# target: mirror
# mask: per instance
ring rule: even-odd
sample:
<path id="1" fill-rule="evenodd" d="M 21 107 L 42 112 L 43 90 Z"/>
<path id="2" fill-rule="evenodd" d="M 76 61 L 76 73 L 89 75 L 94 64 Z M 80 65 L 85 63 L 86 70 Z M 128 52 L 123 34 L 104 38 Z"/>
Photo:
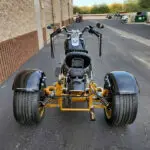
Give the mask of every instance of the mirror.
<path id="1" fill-rule="evenodd" d="M 104 25 L 102 23 L 101 28 L 104 28 Z"/>
<path id="2" fill-rule="evenodd" d="M 97 23 L 96 26 L 98 28 L 100 28 L 100 23 Z"/>
<path id="3" fill-rule="evenodd" d="M 61 33 L 61 29 L 59 28 L 57 28 L 56 31 L 57 33 Z"/>
<path id="4" fill-rule="evenodd" d="M 104 25 L 99 23 L 97 23 L 96 26 L 98 28 L 104 28 Z"/>
<path id="5" fill-rule="evenodd" d="M 47 29 L 52 29 L 51 25 L 49 25 L 48 24 Z"/>

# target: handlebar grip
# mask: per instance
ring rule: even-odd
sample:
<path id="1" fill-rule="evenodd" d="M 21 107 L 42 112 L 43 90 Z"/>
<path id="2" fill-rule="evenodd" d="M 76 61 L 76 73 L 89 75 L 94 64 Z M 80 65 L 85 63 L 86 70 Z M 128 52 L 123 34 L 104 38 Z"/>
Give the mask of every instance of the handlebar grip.
<path id="1" fill-rule="evenodd" d="M 56 30 L 57 34 L 61 33 L 61 29 L 59 28 Z"/>
<path id="2" fill-rule="evenodd" d="M 61 29 L 59 28 L 50 35 L 53 37 L 57 35 L 57 34 L 61 33 Z"/>
<path id="3" fill-rule="evenodd" d="M 89 32 L 90 28 L 91 27 L 87 26 L 82 30 L 82 34 L 86 31 L 88 30 Z"/>
<path id="4" fill-rule="evenodd" d="M 99 32 L 94 30 L 94 34 L 98 37 L 99 37 Z"/>
<path id="5" fill-rule="evenodd" d="M 94 30 L 94 29 L 91 28 L 89 31 L 89 33 L 94 34 L 98 37 L 99 37 L 99 32 Z"/>
<path id="6" fill-rule="evenodd" d="M 65 26 L 61 28 L 66 31 L 67 32 L 68 32 L 67 28 Z"/>

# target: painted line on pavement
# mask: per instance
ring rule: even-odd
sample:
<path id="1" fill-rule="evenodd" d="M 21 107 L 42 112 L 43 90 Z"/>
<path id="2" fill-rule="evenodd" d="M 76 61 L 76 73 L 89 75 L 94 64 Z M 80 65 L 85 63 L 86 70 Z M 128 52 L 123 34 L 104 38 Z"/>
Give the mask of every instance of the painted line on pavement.
<path id="1" fill-rule="evenodd" d="M 2 89 L 8 86 L 6 85 L 2 85 L 1 88 Z"/>
<path id="2" fill-rule="evenodd" d="M 121 36 L 125 38 L 134 40 L 147 46 L 150 46 L 150 40 L 147 39 L 136 35 L 134 34 L 129 33 L 115 28 L 109 26 L 105 24 L 104 25 L 105 27 L 113 31 L 114 32 L 115 32 Z"/>
<path id="3" fill-rule="evenodd" d="M 139 57 L 135 55 L 132 55 L 134 58 L 144 64 L 150 69 L 150 63 Z"/>

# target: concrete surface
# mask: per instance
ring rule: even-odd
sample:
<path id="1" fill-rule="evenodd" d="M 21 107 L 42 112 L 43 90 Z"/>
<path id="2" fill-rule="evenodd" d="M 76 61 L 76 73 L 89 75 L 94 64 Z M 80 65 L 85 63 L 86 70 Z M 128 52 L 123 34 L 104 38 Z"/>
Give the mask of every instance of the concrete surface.
<path id="1" fill-rule="evenodd" d="M 150 39 L 145 38 L 140 36 L 133 33 L 127 32 L 123 30 L 115 28 L 116 27 L 112 27 L 110 26 L 105 24 L 104 26 L 109 29 L 116 33 L 122 37 L 124 37 L 128 39 L 132 39 L 138 42 L 147 46 L 150 46 Z"/>
<path id="2" fill-rule="evenodd" d="M 141 24 L 122 24 L 121 25 L 120 20 L 111 20 L 103 19 L 105 20 L 101 20 L 99 21 L 105 24 L 118 29 L 131 33 L 135 34 L 144 38 L 150 39 L 150 27 L 149 25 Z"/>
<path id="3" fill-rule="evenodd" d="M 5 41 L 9 39 L 35 31 L 36 29 L 35 13 L 34 2 L 33 0 L 24 1 L 16 0 L 11 1 L 5 0 L 1 0 L 0 3 L 0 38 L 0 42 Z"/>
<path id="4" fill-rule="evenodd" d="M 104 119 L 103 110 L 96 110 L 96 114 L 97 122 L 89 122 L 89 113 L 83 112 L 62 113 L 57 109 L 48 109 L 45 118 L 42 123 L 37 126 L 25 127 L 18 125 L 13 118 L 12 105 L 13 94 L 11 87 L 16 73 L 12 76 L 0 88 L 0 150 L 72 150 L 150 150 L 150 99 L 149 101 L 150 93 L 150 69 L 148 65 L 150 51 L 150 47 L 141 44 L 133 40 L 124 38 L 109 29 L 106 28 L 101 31 L 103 34 L 103 54 L 102 58 L 98 58 L 98 47 L 96 38 L 86 34 L 86 44 L 93 62 L 96 83 L 103 86 L 103 78 L 106 73 L 115 70 L 123 70 L 128 71 L 135 75 L 139 83 L 141 91 L 139 98 L 139 105 L 138 114 L 136 120 L 132 125 L 122 128 L 113 128 L 107 125 Z M 38 68 L 44 70 L 46 73 L 48 78 L 47 83 L 50 84 L 55 81 L 54 73 L 55 67 L 61 65 L 59 64 L 64 57 L 63 40 L 64 42 L 62 35 L 55 42 L 56 46 L 55 49 L 56 59 L 52 60 L 50 57 L 50 53 L 49 46 L 47 46 L 25 64 L 20 69 L 20 70 L 28 68 Z M 83 28 L 83 25 L 93 24 L 97 21 L 91 20 L 93 21 L 86 21 L 80 24 L 73 25 L 73 27 Z"/>

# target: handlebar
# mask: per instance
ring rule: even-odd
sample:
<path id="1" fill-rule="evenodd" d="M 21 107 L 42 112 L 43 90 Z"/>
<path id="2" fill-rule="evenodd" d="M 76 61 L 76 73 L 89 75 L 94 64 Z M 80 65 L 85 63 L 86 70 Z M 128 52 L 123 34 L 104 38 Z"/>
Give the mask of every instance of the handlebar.
<path id="1" fill-rule="evenodd" d="M 81 32 L 81 34 L 84 34 L 86 31 L 97 36 L 98 37 L 99 37 L 101 33 L 97 32 L 99 31 L 94 30 L 94 27 L 93 27 L 89 25 L 90 26 L 86 26 Z M 71 35 L 72 31 L 70 31 L 64 26 L 61 28 L 59 28 L 50 35 L 53 37 L 59 34 L 63 31 L 64 31 L 69 34 L 70 33 Z"/>
<path id="2" fill-rule="evenodd" d="M 80 30 L 80 35 L 83 35 L 85 31 L 86 32 L 90 32 L 88 33 L 93 34 L 97 37 L 98 37 L 99 43 L 100 43 L 99 46 L 100 44 L 99 49 L 99 56 L 101 56 L 101 50 L 102 38 L 102 34 L 95 30 L 94 31 L 94 27 L 89 25 L 90 26 L 86 26 L 81 32 Z M 59 34 L 63 31 L 66 31 L 67 34 L 70 34 L 74 32 L 68 30 L 64 25 L 62 28 L 55 29 L 57 30 L 55 31 L 54 32 L 50 34 L 50 39 L 51 43 L 50 41 L 51 45 L 51 57 L 54 58 L 53 41 L 52 39 L 54 39 L 52 38 Z M 99 23 L 96 25 L 98 28 L 104 28 L 104 26 Z"/>

